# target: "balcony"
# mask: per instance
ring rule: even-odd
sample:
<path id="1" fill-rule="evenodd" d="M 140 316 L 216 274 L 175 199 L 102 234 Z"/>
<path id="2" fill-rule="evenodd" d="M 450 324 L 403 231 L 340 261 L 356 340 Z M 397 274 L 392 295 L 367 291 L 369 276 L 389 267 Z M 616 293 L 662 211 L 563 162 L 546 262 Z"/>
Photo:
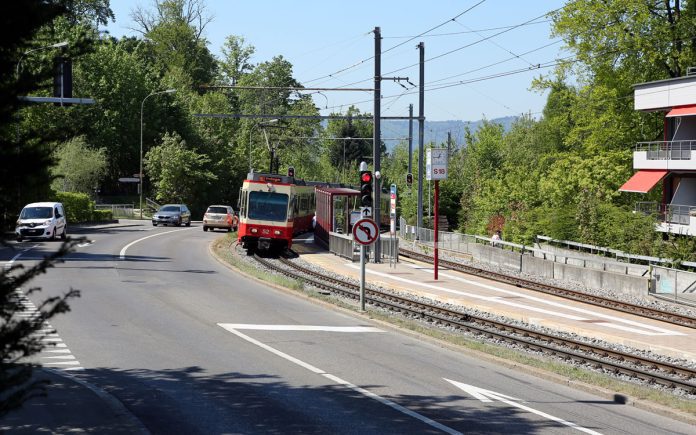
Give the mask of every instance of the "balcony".
<path id="1" fill-rule="evenodd" d="M 649 215 L 655 216 L 657 220 L 656 231 L 695 236 L 696 234 L 696 206 L 671 204 L 665 204 L 654 202 L 637 202 L 634 211 Z"/>
<path id="2" fill-rule="evenodd" d="M 637 170 L 645 169 L 668 170 L 696 170 L 696 140 L 677 140 L 673 141 L 663 141 L 641 142 L 637 143 L 634 150 L 633 159 L 633 168 Z"/>

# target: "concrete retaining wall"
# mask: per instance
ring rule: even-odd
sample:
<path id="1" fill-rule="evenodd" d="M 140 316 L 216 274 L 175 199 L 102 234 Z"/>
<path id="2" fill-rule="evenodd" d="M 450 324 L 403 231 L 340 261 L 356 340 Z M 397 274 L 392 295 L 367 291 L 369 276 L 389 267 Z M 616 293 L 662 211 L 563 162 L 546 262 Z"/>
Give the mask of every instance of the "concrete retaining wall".
<path id="1" fill-rule="evenodd" d="M 473 258 L 478 261 L 495 265 L 508 269 L 536 276 L 574 282 L 595 289 L 604 289 L 621 294 L 644 298 L 648 296 L 648 277 L 643 277 L 589 268 L 576 265 L 555 262 L 512 251 L 507 251 L 500 248 L 481 244 L 470 245 Z"/>

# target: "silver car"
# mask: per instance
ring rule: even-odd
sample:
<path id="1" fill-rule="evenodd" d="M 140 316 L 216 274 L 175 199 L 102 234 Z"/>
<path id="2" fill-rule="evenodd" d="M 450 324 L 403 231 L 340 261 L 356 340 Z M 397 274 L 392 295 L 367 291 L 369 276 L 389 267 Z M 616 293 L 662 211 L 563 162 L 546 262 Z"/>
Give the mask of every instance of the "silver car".
<path id="1" fill-rule="evenodd" d="M 208 231 L 208 229 L 212 230 L 216 228 L 224 229 L 228 231 L 236 231 L 238 227 L 238 222 L 239 220 L 236 213 L 231 206 L 221 205 L 210 205 L 203 217 L 203 231 Z"/>
<path id="2" fill-rule="evenodd" d="M 160 224 L 165 225 L 173 225 L 180 226 L 184 223 L 187 227 L 191 225 L 191 213 L 185 204 L 168 204 L 160 207 L 160 208 L 152 217 L 152 223 L 154 227 Z"/>

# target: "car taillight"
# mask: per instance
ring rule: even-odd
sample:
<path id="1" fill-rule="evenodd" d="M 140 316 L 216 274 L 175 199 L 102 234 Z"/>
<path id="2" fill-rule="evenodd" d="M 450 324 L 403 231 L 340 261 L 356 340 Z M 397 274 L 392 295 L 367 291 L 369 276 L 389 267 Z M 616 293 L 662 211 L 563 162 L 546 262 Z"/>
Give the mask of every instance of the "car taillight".
<path id="1" fill-rule="evenodd" d="M 227 221 L 231 226 L 232 222 L 232 218 L 230 214 L 228 212 L 227 217 Z"/>

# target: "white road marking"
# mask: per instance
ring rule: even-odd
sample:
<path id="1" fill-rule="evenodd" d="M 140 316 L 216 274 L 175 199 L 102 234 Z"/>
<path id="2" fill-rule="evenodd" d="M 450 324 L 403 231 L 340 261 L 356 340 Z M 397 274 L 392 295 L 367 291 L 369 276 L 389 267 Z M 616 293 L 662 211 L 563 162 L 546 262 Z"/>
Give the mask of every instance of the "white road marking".
<path id="1" fill-rule="evenodd" d="M 237 330 L 265 330 L 288 331 L 315 331 L 338 332 L 385 332 L 375 327 L 354 326 L 352 327 L 324 326 L 300 325 L 272 325 L 250 324 L 224 324 L 228 327 Z"/>
<path id="2" fill-rule="evenodd" d="M 95 241 L 93 240 L 91 240 L 84 243 L 78 244 L 77 246 L 81 248 L 89 246 L 95 243 Z"/>
<path id="3" fill-rule="evenodd" d="M 37 244 L 27 248 L 20 252 L 7 262 L 6 262 L 4 267 L 9 268 L 10 268 L 17 259 L 27 252 L 32 249 L 41 246 Z"/>
<path id="4" fill-rule="evenodd" d="M 62 370 L 82 370 L 84 369 L 76 359 L 51 324 L 44 322 L 39 329 L 30 335 L 39 339 L 44 347 L 37 355 L 42 360 L 41 365 L 46 366 L 58 366 Z M 34 305 L 18 287 L 14 293 L 24 311 L 17 316 L 32 318 L 38 317 L 40 314 L 38 310 Z"/>
<path id="5" fill-rule="evenodd" d="M 188 230 L 195 229 L 197 228 L 185 228 L 183 229 L 173 230 L 159 233 L 144 237 L 136 240 L 130 243 L 123 248 L 122 249 L 119 254 L 120 260 L 124 260 L 126 256 L 126 252 L 128 248 L 137 243 L 146 239 L 147 239 L 158 236 L 175 232 L 183 231 Z"/>
<path id="6" fill-rule="evenodd" d="M 50 362 L 43 362 L 42 365 L 44 365 L 49 366 L 47 365 L 56 366 L 61 366 L 72 365 L 70 366 L 80 365 L 79 361 L 64 361 L 52 362 L 48 361 Z"/>
<path id="7" fill-rule="evenodd" d="M 614 329 L 652 336 L 671 335 L 683 336 L 687 334 L 612 316 L 585 309 L 545 300 L 486 284 L 447 274 L 440 275 L 479 287 L 532 300 L 568 310 L 588 315 L 592 317 L 599 317 L 616 323 L 603 322 L 598 324 Z M 438 285 L 420 282 L 372 270 L 366 269 L 368 273 L 411 284 L 413 286 L 425 287 L 453 294 L 501 304 L 571 320 L 580 321 L 591 320 L 587 318 L 531 306 L 493 296 L 484 296 L 472 293 L 451 289 Z M 359 270 L 359 266 L 348 263 L 347 266 Z M 615 324 L 620 323 L 637 327 L 636 328 Z M 422 270 L 421 266 L 416 267 Z"/>
<path id="8" fill-rule="evenodd" d="M 312 372 L 320 375 L 336 383 L 344 386 L 362 394 L 396 410 L 419 420 L 426 424 L 450 434 L 459 434 L 461 433 L 442 424 L 428 418 L 396 403 L 346 381 L 310 364 L 300 360 L 272 347 L 250 337 L 240 332 L 234 328 L 235 324 L 218 323 L 218 325 L 241 338 L 270 352 L 304 368 Z"/>
<path id="9" fill-rule="evenodd" d="M 517 400 L 521 400 L 506 395 L 481 388 L 444 378 L 445 381 L 449 382 L 484 403 L 491 402 L 495 400 L 540 416 L 545 418 L 565 425 L 582 432 L 595 435 L 601 435 L 601 433 L 583 427 L 576 424 L 551 415 L 546 413 L 515 402 Z"/>

